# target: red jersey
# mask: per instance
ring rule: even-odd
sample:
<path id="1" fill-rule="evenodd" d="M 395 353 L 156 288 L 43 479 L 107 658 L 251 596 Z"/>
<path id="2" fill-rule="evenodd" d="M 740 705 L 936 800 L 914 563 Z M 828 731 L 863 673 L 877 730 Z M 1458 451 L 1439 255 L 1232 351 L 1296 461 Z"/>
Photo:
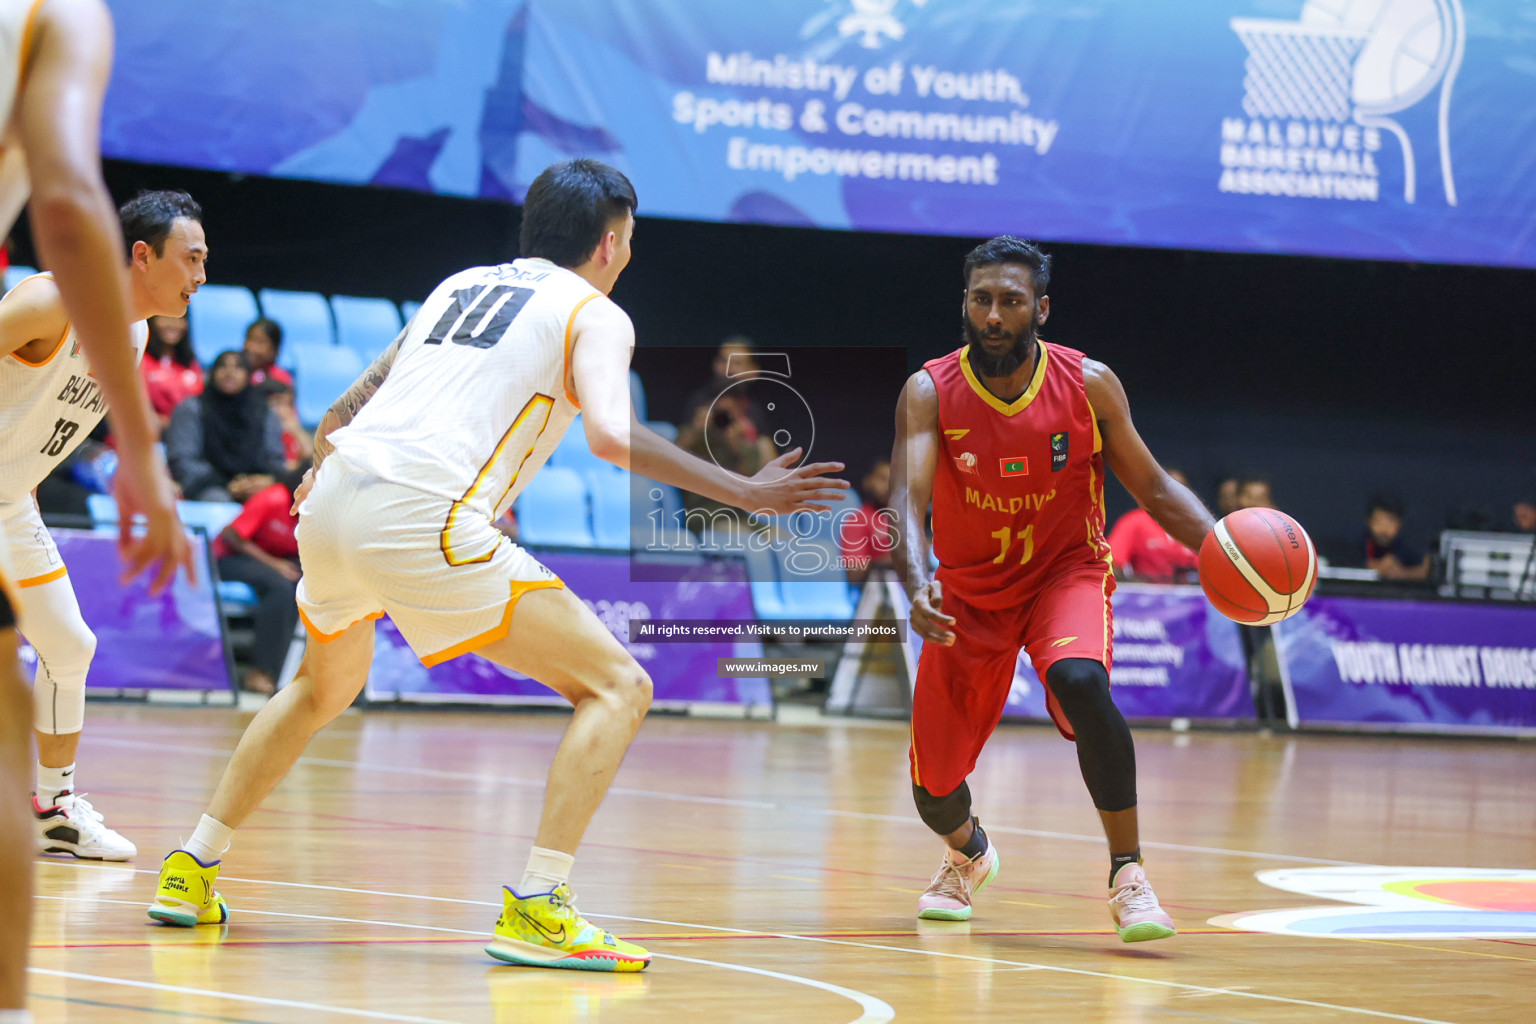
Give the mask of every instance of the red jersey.
<path id="1" fill-rule="evenodd" d="M 973 371 L 965 347 L 924 365 L 936 385 L 942 441 L 934 478 L 932 505 L 934 547 L 944 591 L 978 608 L 994 609 L 1020 605 L 1057 576 L 1087 567 L 1110 573 L 1110 548 L 1104 536 L 1103 467 L 1099 430 L 1084 388 L 1082 352 L 1042 341 L 1035 372 L 1024 394 L 1009 404 L 988 392 Z"/>
<path id="2" fill-rule="evenodd" d="M 298 549 L 295 534 L 298 518 L 290 513 L 293 496 L 283 484 L 275 483 L 253 495 L 246 503 L 240 515 L 230 524 L 230 528 L 240 537 L 255 544 L 269 554 L 279 558 L 298 558 Z M 221 536 L 214 540 L 215 557 L 225 557 L 232 552 Z"/>
<path id="3" fill-rule="evenodd" d="M 1137 508 L 1123 515 L 1109 532 L 1109 540 L 1115 561 L 1132 572 L 1137 579 L 1161 583 L 1175 582 L 1180 574 L 1194 570 L 1198 564 L 1198 556 L 1166 532 L 1146 510 Z"/>

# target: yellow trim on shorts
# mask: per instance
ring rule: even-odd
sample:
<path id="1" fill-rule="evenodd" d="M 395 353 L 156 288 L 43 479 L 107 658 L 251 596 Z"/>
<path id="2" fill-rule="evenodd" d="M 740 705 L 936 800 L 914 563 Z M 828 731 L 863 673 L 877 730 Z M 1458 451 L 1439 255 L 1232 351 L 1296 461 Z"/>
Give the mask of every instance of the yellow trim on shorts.
<path id="1" fill-rule="evenodd" d="M 349 629 L 363 621 L 372 621 L 382 618 L 385 614 L 383 610 L 371 613 L 345 627 L 336 633 L 326 634 L 319 630 L 310 620 L 300 606 L 297 610 L 306 630 L 317 643 L 324 644 L 332 642 L 340 637 Z"/>
<path id="2" fill-rule="evenodd" d="M 467 640 L 441 651 L 421 657 L 422 664 L 429 668 L 503 639 L 509 631 L 515 606 L 524 594 L 541 589 L 562 589 L 566 586 L 560 579 L 528 581 L 509 581 L 510 595 L 501 620 L 495 627 Z"/>
<path id="3" fill-rule="evenodd" d="M 26 588 L 38 586 L 60 579 L 67 575 L 67 566 L 61 566 L 57 569 L 42 575 L 19 580 L 14 584 L 19 588 Z"/>
<path id="4" fill-rule="evenodd" d="M 564 344 L 564 355 L 562 377 L 562 387 L 567 398 L 579 411 L 581 406 L 571 389 L 572 380 L 571 375 L 572 332 L 575 317 L 586 304 L 595 299 L 601 297 L 601 292 L 595 292 L 577 303 L 573 309 L 568 319 L 565 331 Z"/>

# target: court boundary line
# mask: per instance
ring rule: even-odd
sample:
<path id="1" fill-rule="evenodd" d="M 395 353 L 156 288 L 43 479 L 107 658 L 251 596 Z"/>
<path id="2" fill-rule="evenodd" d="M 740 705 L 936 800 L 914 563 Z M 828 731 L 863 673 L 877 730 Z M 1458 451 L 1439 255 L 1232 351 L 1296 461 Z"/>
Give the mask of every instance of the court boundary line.
<path id="1" fill-rule="evenodd" d="M 895 1019 L 896 1013 L 888 1003 L 870 994 L 828 982 L 742 964 L 693 958 L 674 954 L 652 953 L 653 957 L 679 960 L 778 979 L 822 990 L 854 1002 L 864 1012 L 847 1024 L 886 1024 Z M 345 918 L 323 915 L 263 910 L 241 910 L 237 913 L 449 933 L 476 937 L 482 943 L 490 940 L 487 932 L 411 923 Z M 38 894 L 35 898 L 64 902 L 102 903 L 142 907 L 141 902 L 98 897 L 79 897 Z M 121 981 L 134 987 L 148 987 L 194 994 L 211 994 L 203 990 L 186 989 L 154 983 Z M 457 1024 L 452 1022 L 423 1018 L 383 1015 L 374 1019 L 431 1024 Z M 237 997 L 294 1008 L 329 1009 L 319 1004 L 302 1004 L 271 1000 L 264 997 Z M 34 972 L 110 982 L 109 979 L 29 967 Z M 409 899 L 409 894 L 387 894 Z M 344 1015 L 350 1011 L 333 1010 Z M 259 883 L 264 880 L 245 880 Z"/>
<path id="2" fill-rule="evenodd" d="M 747 936 L 766 937 L 983 963 L 1114 981 L 1123 981 L 1217 996 L 1228 996 L 1329 1010 L 1414 1024 L 1457 1024 L 1451 1021 L 1395 1014 L 1390 1012 L 1263 993 L 1199 985 L 1001 958 L 776 932 L 743 929 L 615 914 L 591 913 L 588 917 L 704 930 Z M 363 890 L 312 883 L 292 883 L 276 880 L 231 877 L 227 880 L 434 902 L 444 902 L 493 907 L 501 904 L 381 890 Z M 398 922 L 365 922 L 283 912 L 282 916 L 343 921 L 350 923 L 375 923 L 387 926 L 437 931 L 452 931 L 478 935 L 483 933 Z M 87 897 L 65 897 L 49 896 L 39 898 L 120 903 L 128 902 Z M 281 912 L 250 911 L 256 913 L 276 915 Z M 676 954 L 654 954 L 676 959 Z M 850 1024 L 859 1024 L 866 1019 L 862 1017 Z M 796 979 L 808 984 L 812 979 Z"/>
<path id="3" fill-rule="evenodd" d="M 166 984 L 29 966 L 26 971 L 31 974 L 155 991 L 161 991 L 235 1002 L 243 1002 L 289 1009 L 316 1011 L 373 1020 L 398 1022 L 402 1024 L 461 1024 L 443 1019 L 401 1015 L 269 997 L 186 987 Z"/>

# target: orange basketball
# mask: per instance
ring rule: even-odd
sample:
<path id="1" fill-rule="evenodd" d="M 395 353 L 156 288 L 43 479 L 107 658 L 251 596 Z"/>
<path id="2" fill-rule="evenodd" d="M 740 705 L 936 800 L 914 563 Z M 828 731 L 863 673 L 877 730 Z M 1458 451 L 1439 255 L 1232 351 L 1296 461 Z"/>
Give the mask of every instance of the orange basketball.
<path id="1" fill-rule="evenodd" d="M 1199 574 L 1203 590 L 1212 605 L 1226 617 L 1245 624 L 1262 625 L 1278 622 L 1297 612 L 1311 595 L 1316 582 L 1317 560 L 1312 542 L 1300 525 L 1280 511 L 1266 508 L 1240 509 L 1218 521 L 1199 551 Z"/>

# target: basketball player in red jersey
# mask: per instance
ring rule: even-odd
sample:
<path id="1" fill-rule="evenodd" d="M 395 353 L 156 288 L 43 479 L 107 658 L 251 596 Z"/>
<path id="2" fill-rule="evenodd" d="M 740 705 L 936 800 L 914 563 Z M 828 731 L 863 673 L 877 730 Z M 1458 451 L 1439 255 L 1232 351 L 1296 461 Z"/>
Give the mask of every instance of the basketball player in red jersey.
<path id="1" fill-rule="evenodd" d="M 1005 706 L 1019 649 L 1025 648 L 1047 689 L 1050 713 L 1065 738 L 1075 739 L 1081 772 L 1104 825 L 1111 855 L 1109 904 L 1118 934 L 1127 943 L 1175 935 L 1140 866 L 1133 737 L 1110 696 L 1112 570 L 1101 494 L 1106 464 L 1164 530 L 1196 550 L 1214 523 L 1202 504 L 1155 461 L 1132 424 L 1124 389 L 1109 368 L 1068 347 L 1042 342 L 1036 332 L 1048 319 L 1050 258 L 1030 242 L 1004 235 L 976 247 L 965 259 L 964 347 L 929 362 L 908 380 L 899 403 L 893 465 L 897 473 L 893 504 L 901 521 L 895 557 L 912 603 L 911 627 L 925 639 L 913 698 L 911 771 L 915 801 L 922 819 L 950 848 L 918 906 L 920 918 L 969 920 L 974 896 L 998 874 L 998 856 L 973 814 L 966 780 Z M 930 576 L 924 522 L 931 505 L 938 574 Z"/>

